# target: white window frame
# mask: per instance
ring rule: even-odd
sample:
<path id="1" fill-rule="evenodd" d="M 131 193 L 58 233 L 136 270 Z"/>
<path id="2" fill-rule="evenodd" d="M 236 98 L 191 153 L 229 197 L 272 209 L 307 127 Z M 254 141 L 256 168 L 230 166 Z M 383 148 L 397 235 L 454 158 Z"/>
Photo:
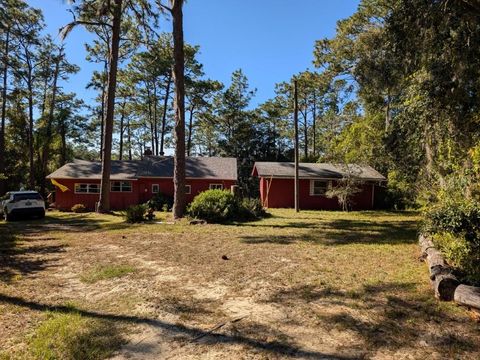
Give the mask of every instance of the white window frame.
<path id="1" fill-rule="evenodd" d="M 319 179 L 311 179 L 310 182 L 310 190 L 309 192 L 310 196 L 325 196 L 326 192 L 330 189 L 331 189 L 331 181 L 327 181 Z M 315 194 L 315 182 L 321 182 L 326 184 L 324 193 L 319 194 Z"/>
<path id="2" fill-rule="evenodd" d="M 110 192 L 121 193 L 119 192 L 126 193 L 124 192 L 131 193 L 133 190 L 133 185 L 131 181 L 111 181 L 110 184 Z M 113 190 L 113 184 L 118 182 L 119 184 L 120 182 L 120 190 Z M 128 183 L 130 186 L 130 190 L 125 190 L 123 189 L 123 185 L 124 183 Z"/>
<path id="3" fill-rule="evenodd" d="M 100 184 L 98 183 L 75 183 L 74 186 L 74 194 L 99 194 L 100 192 Z M 83 192 L 84 191 L 77 191 L 77 186 L 78 188 L 82 185 L 86 185 L 87 187 L 87 191 Z M 92 186 L 94 186 L 96 187 L 98 191 L 90 191 L 90 187 Z"/>
<path id="4" fill-rule="evenodd" d="M 156 194 L 160 193 L 160 188 L 159 184 L 152 184 L 152 186 L 151 190 L 152 194 Z M 154 189 L 156 186 L 157 191 L 154 191 Z"/>
<path id="5" fill-rule="evenodd" d="M 224 190 L 223 184 L 219 183 L 212 183 L 210 184 L 209 185 L 209 189 L 212 190 L 216 189 L 223 190 Z"/>
<path id="6" fill-rule="evenodd" d="M 190 195 L 191 193 L 191 185 L 187 184 L 186 186 L 185 184 L 185 194 Z"/>

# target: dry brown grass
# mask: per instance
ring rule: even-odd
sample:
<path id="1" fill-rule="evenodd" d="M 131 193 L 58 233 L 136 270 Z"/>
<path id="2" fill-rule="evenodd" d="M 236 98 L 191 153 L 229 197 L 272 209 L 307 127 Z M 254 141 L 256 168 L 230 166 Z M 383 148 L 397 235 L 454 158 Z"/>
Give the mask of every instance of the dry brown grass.
<path id="1" fill-rule="evenodd" d="M 272 217 L 254 223 L 221 225 L 154 224 L 126 225 L 119 216 L 51 213 L 45 221 L 0 223 L 0 336 L 2 340 L 0 358 L 31 356 L 29 348 L 48 323 L 52 316 L 81 316 L 82 334 L 97 334 L 94 328 L 84 329 L 89 324 L 101 324 L 116 330 L 114 343 L 86 342 L 109 347 L 129 342 L 120 349 L 96 349 L 100 355 L 116 350 L 115 358 L 176 359 L 230 359 L 325 358 L 350 359 L 445 358 L 478 359 L 480 355 L 479 325 L 469 318 L 466 312 L 452 304 L 440 303 L 433 299 L 425 266 L 419 262 L 416 241 L 417 214 L 377 212 L 348 213 L 275 210 Z M 85 274 L 95 274 L 99 267 L 110 269 L 136 269 L 111 276 L 96 277 L 94 282 L 81 280 Z"/>

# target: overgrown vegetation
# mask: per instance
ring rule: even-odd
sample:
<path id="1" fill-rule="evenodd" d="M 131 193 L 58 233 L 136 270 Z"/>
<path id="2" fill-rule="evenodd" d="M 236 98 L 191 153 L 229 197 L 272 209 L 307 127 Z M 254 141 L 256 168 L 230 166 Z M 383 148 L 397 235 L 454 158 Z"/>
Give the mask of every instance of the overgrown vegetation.
<path id="1" fill-rule="evenodd" d="M 444 254 L 448 262 L 459 270 L 467 282 L 480 285 L 480 206 L 477 202 L 471 201 L 457 201 L 444 204 L 438 205 L 427 211 L 425 217 L 424 231 L 433 234 L 434 242 Z"/>
<path id="2" fill-rule="evenodd" d="M 219 190 L 208 190 L 201 193 L 194 198 L 188 209 L 188 213 L 191 217 L 201 219 L 213 223 L 220 223 L 228 221 L 237 221 L 258 219 L 264 217 L 266 213 L 258 199 L 238 198 L 234 196 L 231 192 L 224 190 Z"/>

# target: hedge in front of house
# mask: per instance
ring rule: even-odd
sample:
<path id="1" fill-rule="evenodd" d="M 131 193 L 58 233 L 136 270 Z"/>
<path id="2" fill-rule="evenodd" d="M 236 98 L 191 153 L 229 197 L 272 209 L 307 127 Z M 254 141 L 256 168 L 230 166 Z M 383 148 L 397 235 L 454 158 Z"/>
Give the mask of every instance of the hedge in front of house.
<path id="1" fill-rule="evenodd" d="M 187 209 L 188 215 L 194 218 L 205 220 L 212 223 L 220 223 L 228 221 L 233 221 L 252 220 L 260 218 L 266 215 L 266 213 L 258 199 L 242 199 L 236 198 L 230 191 L 214 189 L 216 190 L 208 190 L 201 193 L 195 197 Z"/>

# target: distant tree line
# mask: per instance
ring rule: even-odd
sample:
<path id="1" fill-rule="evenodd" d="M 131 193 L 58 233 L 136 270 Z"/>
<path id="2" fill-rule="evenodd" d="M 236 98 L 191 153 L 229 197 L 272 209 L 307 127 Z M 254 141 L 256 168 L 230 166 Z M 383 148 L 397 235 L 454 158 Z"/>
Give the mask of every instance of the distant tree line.
<path id="1" fill-rule="evenodd" d="M 241 69 L 233 72 L 230 85 L 207 77 L 198 58 L 199 46 L 184 44 L 185 124 L 185 155 L 190 156 L 232 156 L 238 159 L 241 186 L 247 194 L 255 195 L 259 188 L 249 176 L 254 160 L 284 161 L 293 159 L 292 82 L 297 79 L 299 91 L 300 152 L 304 162 L 368 163 L 388 176 L 391 202 L 398 207 L 434 201 L 447 192 L 477 196 L 480 165 L 479 127 L 480 53 L 480 8 L 477 1 L 459 1 L 363 0 L 352 16 L 338 23 L 335 37 L 316 41 L 312 67 L 275 86 L 275 97 L 255 107 L 251 103 L 255 93 Z M 86 47 L 88 61 L 98 64 L 98 70 L 93 73 L 88 87 L 98 92 L 95 101 L 87 104 L 74 93 L 65 93 L 62 86 L 79 68 L 67 62 L 64 47 L 46 34 L 41 11 L 30 7 L 23 0 L 0 0 L 0 58 L 1 62 L 0 189 L 0 193 L 18 188 L 19 184 L 46 192 L 52 186 L 44 181 L 48 173 L 74 158 L 101 160 L 105 150 L 105 132 L 108 127 L 108 108 L 112 108 L 112 159 L 140 159 L 147 147 L 156 155 L 161 155 L 175 147 L 175 85 L 173 73 L 175 58 L 172 33 L 159 31 L 158 22 L 161 16 L 172 17 L 166 6 L 143 0 L 114 1 L 122 9 L 120 25 L 117 30 L 118 48 L 115 97 L 109 100 L 109 76 L 111 67 L 114 8 L 101 8 L 96 1 L 84 1 L 72 8 L 74 20 L 63 29 L 63 36 L 80 25 L 96 36 Z"/>

